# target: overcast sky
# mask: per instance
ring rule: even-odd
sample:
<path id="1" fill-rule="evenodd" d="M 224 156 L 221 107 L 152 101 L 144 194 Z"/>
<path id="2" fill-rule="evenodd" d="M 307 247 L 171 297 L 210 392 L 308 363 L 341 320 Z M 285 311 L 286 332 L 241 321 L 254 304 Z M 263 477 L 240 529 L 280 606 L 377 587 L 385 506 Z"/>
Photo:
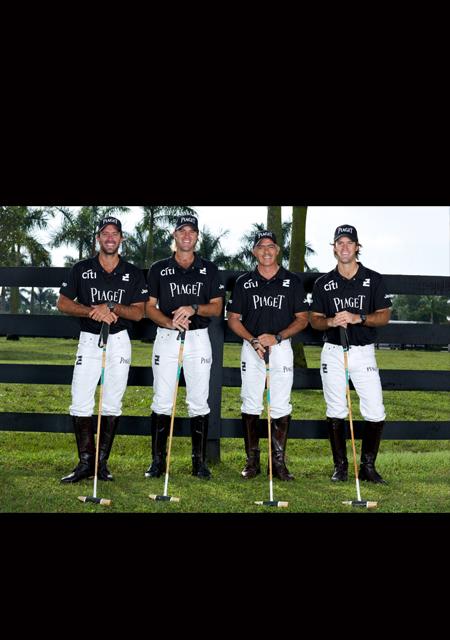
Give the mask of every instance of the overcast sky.
<path id="1" fill-rule="evenodd" d="M 450 207 L 384 207 L 344 206 L 328 207 L 310 206 L 307 216 L 306 239 L 317 253 L 308 261 L 322 273 L 331 270 L 335 265 L 331 245 L 335 228 L 343 224 L 350 224 L 356 227 L 362 245 L 361 260 L 368 267 L 385 274 L 426 275 L 450 275 Z M 191 205 L 198 213 L 200 230 L 205 225 L 212 233 L 228 230 L 228 234 L 221 244 L 226 252 L 233 253 L 240 247 L 242 235 L 250 230 L 253 222 L 267 223 L 267 206 L 200 206 Z M 131 232 L 141 217 L 141 207 L 131 207 L 131 212 L 121 216 L 124 230 Z M 54 266 L 63 266 L 64 255 L 77 255 L 73 249 L 64 247 L 53 252 Z M 283 206 L 282 211 L 283 221 L 292 219 L 292 206 Z M 46 241 L 48 236 L 40 235 L 41 241 Z"/>

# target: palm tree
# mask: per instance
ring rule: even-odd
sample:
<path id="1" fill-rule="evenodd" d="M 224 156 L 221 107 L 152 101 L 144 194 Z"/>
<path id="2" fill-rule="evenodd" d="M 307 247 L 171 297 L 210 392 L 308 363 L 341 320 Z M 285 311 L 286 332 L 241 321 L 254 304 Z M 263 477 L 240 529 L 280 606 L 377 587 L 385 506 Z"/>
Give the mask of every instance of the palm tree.
<path id="1" fill-rule="evenodd" d="M 215 263 L 218 268 L 227 269 L 229 268 L 230 261 L 230 257 L 224 253 L 221 244 L 221 239 L 226 237 L 229 233 L 229 229 L 224 231 L 220 230 L 218 235 L 215 237 L 207 226 L 203 226 L 200 237 L 200 241 L 198 247 L 198 252 L 200 256 Z"/>
<path id="2" fill-rule="evenodd" d="M 35 300 L 38 306 L 37 314 L 57 314 L 56 304 L 58 296 L 56 292 L 51 289 L 47 288 L 38 288 L 35 296 Z"/>
<path id="3" fill-rule="evenodd" d="M 305 234 L 306 228 L 307 206 L 293 206 L 292 233 L 289 263 L 289 271 L 296 273 L 303 273 L 306 262 L 305 258 L 306 248 Z M 307 363 L 303 343 L 296 343 L 293 345 L 294 361 L 294 368 L 307 368 Z"/>
<path id="4" fill-rule="evenodd" d="M 307 211 L 308 206 L 294 206 L 293 209 L 291 246 L 289 261 L 289 270 L 294 272 L 317 271 L 317 268 L 311 268 L 307 260 L 307 258 L 316 254 L 310 243 L 305 239 Z"/>
<path id="5" fill-rule="evenodd" d="M 99 220 L 111 215 L 123 214 L 129 212 L 129 207 L 119 206 L 83 206 L 79 210 L 74 212 L 68 207 L 53 207 L 52 209 L 62 214 L 63 218 L 61 227 L 52 237 L 51 248 L 57 248 L 63 245 L 75 246 L 78 251 L 78 261 L 95 255 L 96 247 L 96 238 Z"/>
<path id="6" fill-rule="evenodd" d="M 282 225 L 282 210 L 281 206 L 268 206 L 267 221 L 267 226 L 266 228 L 274 233 L 279 243 L 281 242 L 280 246 L 284 249 L 284 242 L 280 241 L 282 237 L 284 241 Z M 278 254 L 277 261 L 280 266 L 283 261 L 283 250 Z"/>
<path id="7" fill-rule="evenodd" d="M 127 233 L 121 250 L 122 257 L 136 266 L 143 269 L 148 269 L 152 265 L 154 261 L 169 257 L 171 254 L 172 233 L 167 229 L 161 228 L 155 228 L 153 236 L 153 262 L 147 260 L 150 232 L 144 226 L 143 221 L 136 226 L 134 233 Z"/>
<path id="8" fill-rule="evenodd" d="M 45 229 L 48 224 L 49 218 L 55 214 L 48 208 L 35 208 L 23 206 L 13 206 L 11 207 L 0 207 L 0 232 L 2 239 L 0 254 L 0 263 L 4 266 L 22 266 L 28 264 L 49 266 L 51 262 L 50 254 L 43 245 L 39 243 L 33 235 L 35 231 Z M 21 302 L 21 296 L 18 287 L 11 287 L 10 296 L 10 313 L 18 313 Z"/>
<path id="9" fill-rule="evenodd" d="M 28 245 L 29 259 L 29 264 L 33 266 L 44 267 L 51 267 L 51 254 L 39 243 L 32 237 Z M 30 313 L 33 314 L 35 309 L 35 291 L 34 287 L 31 287 L 30 304 Z"/>

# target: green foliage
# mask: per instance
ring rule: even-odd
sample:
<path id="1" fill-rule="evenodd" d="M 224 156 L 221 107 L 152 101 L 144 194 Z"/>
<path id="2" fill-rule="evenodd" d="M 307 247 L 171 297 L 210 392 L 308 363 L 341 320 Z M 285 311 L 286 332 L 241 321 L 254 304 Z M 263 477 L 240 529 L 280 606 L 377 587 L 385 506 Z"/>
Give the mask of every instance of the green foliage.
<path id="1" fill-rule="evenodd" d="M 47 209 L 22 206 L 7 207 L 3 206 L 0 209 L 0 236 L 3 240 L 0 244 L 0 266 L 21 266 L 25 265 L 42 266 L 51 266 L 51 255 L 44 246 L 36 240 L 33 234 L 38 229 L 43 229 L 47 226 L 49 218 L 53 216 L 53 212 Z M 0 310 L 4 312 L 18 313 L 26 310 L 27 298 L 18 287 L 1 287 Z"/>
<path id="2" fill-rule="evenodd" d="M 47 226 L 49 218 L 53 216 L 52 212 L 47 209 L 18 206 L 5 207 L 0 206 L 0 234 L 2 241 L 0 245 L 0 266 L 19 266 L 30 264 L 36 266 L 49 266 L 51 262 L 49 254 L 45 247 L 36 240 L 33 234 L 37 229 L 43 229 Z"/>
<path id="3" fill-rule="evenodd" d="M 232 269 L 230 257 L 224 253 L 221 244 L 221 240 L 227 236 L 229 232 L 228 230 L 219 232 L 217 236 L 214 236 L 207 226 L 203 226 L 200 236 L 200 239 L 197 250 L 199 255 L 206 259 L 214 262 L 218 268 L 227 269 Z"/>
<path id="4" fill-rule="evenodd" d="M 150 233 L 141 221 L 136 227 L 134 233 L 126 233 L 122 247 L 121 254 L 123 258 L 138 267 L 144 269 L 148 269 L 154 261 L 169 257 L 171 253 L 172 236 L 170 230 L 163 228 L 155 228 L 153 234 L 153 251 L 152 249 L 153 260 L 148 259 L 149 251 L 149 239 Z"/>
<path id="5" fill-rule="evenodd" d="M 392 300 L 393 304 L 392 315 L 392 319 L 403 321 L 410 321 L 439 323 L 445 323 L 449 321 L 450 315 L 450 300 L 445 296 L 394 295 Z"/>
<path id="6" fill-rule="evenodd" d="M 119 206 L 84 206 L 79 208 L 67 207 L 52 207 L 52 211 L 61 213 L 63 217 L 60 229 L 53 234 L 51 244 L 52 249 L 65 245 L 75 247 L 78 252 L 78 261 L 95 255 L 97 230 L 99 221 L 104 217 L 112 215 L 125 214 L 129 211 L 129 207 Z"/>

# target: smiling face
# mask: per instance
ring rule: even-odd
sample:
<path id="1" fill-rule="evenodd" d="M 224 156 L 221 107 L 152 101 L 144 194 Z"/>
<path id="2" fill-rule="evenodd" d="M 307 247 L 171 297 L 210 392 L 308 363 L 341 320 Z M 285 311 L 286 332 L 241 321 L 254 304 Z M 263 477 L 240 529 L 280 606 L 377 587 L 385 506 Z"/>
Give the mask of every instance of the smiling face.
<path id="1" fill-rule="evenodd" d="M 107 255 L 112 255 L 117 254 L 123 239 L 121 233 L 114 224 L 110 224 L 103 228 L 97 236 L 97 241 L 99 242 L 100 248 L 103 253 Z"/>
<path id="2" fill-rule="evenodd" d="M 347 236 L 341 236 L 334 244 L 334 253 L 339 263 L 344 264 L 350 264 L 356 261 L 359 245 L 353 240 Z"/>
<path id="3" fill-rule="evenodd" d="M 271 267 L 277 263 L 277 257 L 280 251 L 280 247 L 274 243 L 269 239 L 262 239 L 253 249 L 253 254 L 256 258 L 260 266 Z"/>
<path id="4" fill-rule="evenodd" d="M 175 241 L 176 251 L 181 252 L 193 252 L 198 239 L 198 232 L 191 224 L 187 224 L 172 233 Z"/>

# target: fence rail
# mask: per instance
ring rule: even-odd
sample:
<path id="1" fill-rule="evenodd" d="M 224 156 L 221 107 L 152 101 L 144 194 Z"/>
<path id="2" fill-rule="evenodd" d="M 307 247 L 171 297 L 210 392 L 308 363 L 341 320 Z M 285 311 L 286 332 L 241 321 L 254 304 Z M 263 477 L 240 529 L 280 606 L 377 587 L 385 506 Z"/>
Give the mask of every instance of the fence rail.
<path id="1" fill-rule="evenodd" d="M 212 319 L 209 329 L 213 351 L 209 403 L 211 409 L 208 445 L 208 458 L 216 459 L 220 458 L 220 437 L 242 437 L 240 419 L 226 419 L 221 417 L 221 405 L 222 387 L 241 387 L 240 372 L 238 368 L 223 367 L 223 343 L 241 343 L 240 339 L 228 329 L 225 319 Z M 80 333 L 77 319 L 59 315 L 0 314 L 0 336 L 11 334 L 22 336 L 76 338 Z M 392 323 L 377 330 L 379 344 L 411 344 L 448 346 L 450 342 L 450 326 L 424 323 L 411 324 Z M 71 384 L 73 366 L 53 365 L 0 364 L 0 383 L 43 384 Z M 450 373 L 445 371 L 382 370 L 380 374 L 384 390 L 450 391 Z M 71 418 L 67 414 L 29 413 L 0 413 L 0 430 L 72 432 Z M 67 268 L 1 267 L 0 272 L 0 286 L 39 287 L 59 287 L 69 272 Z M 420 276 L 384 275 L 388 292 L 392 294 L 445 295 L 450 296 L 450 278 L 442 276 Z M 384 433 L 385 439 L 450 439 L 450 421 L 387 421 Z M 327 438 L 326 420 L 301 420 L 293 419 L 290 434 L 294 438 Z M 320 373 L 318 369 L 295 369 L 293 389 L 321 389 Z M 132 435 L 148 435 L 150 431 L 149 417 L 121 416 L 120 433 Z M 131 367 L 128 384 L 132 386 L 150 386 L 154 383 L 151 367 Z M 154 340 L 157 327 L 150 321 L 145 319 L 133 326 L 130 338 Z M 309 327 L 292 341 L 309 345 L 322 345 L 322 333 L 314 330 Z M 221 271 L 221 278 L 228 292 L 232 289 L 235 281 L 241 272 Z M 189 435 L 189 419 L 175 418 L 174 435 Z M 315 281 L 322 273 L 299 274 L 308 293 Z M 355 437 L 361 437 L 362 423 L 355 421 Z M 265 420 L 261 420 L 261 436 L 267 430 Z M 183 373 L 180 380 L 181 387 L 185 385 Z"/>

